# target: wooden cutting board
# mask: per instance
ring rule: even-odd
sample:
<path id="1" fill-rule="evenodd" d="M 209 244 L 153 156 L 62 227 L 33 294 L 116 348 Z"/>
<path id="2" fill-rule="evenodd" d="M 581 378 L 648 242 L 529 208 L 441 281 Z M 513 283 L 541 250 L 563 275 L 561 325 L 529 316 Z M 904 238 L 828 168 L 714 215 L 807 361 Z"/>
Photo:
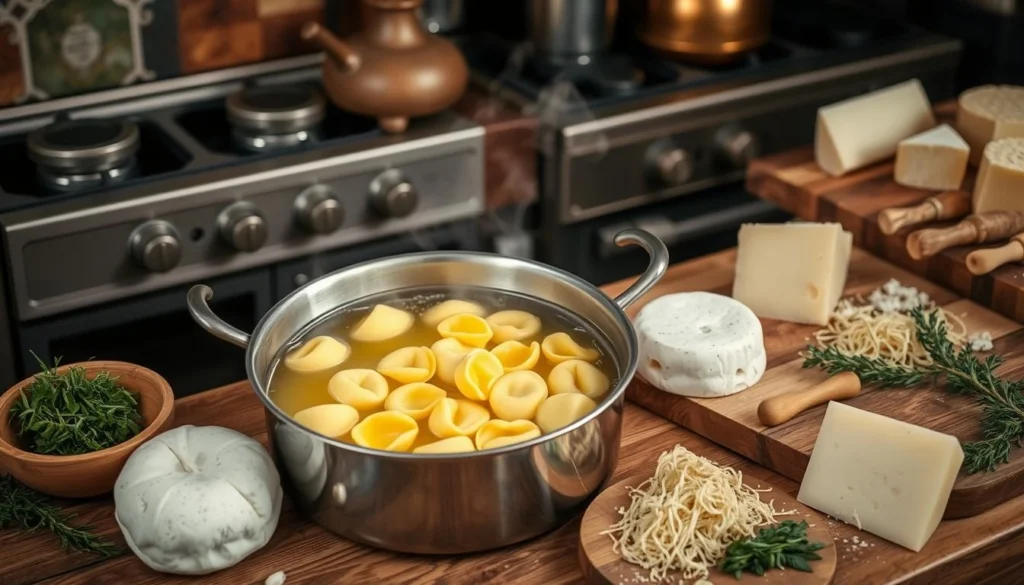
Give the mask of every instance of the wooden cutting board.
<path id="1" fill-rule="evenodd" d="M 628 487 L 638 487 L 650 475 L 635 475 L 616 483 L 604 490 L 588 507 L 581 522 L 578 552 L 580 564 L 587 582 L 593 585 L 618 585 L 624 583 L 647 583 L 648 571 L 625 561 L 614 551 L 610 537 L 602 533 L 621 518 L 620 509 L 628 508 L 630 501 Z M 772 500 L 776 510 L 795 510 L 795 515 L 779 517 L 779 521 L 790 519 L 796 521 L 806 520 L 809 524 L 808 541 L 825 543 L 825 548 L 817 551 L 821 559 L 810 563 L 813 571 L 809 573 L 792 570 L 769 570 L 763 578 L 744 573 L 742 581 L 757 585 L 827 585 L 832 582 L 837 562 L 836 546 L 827 521 L 822 515 L 797 501 L 783 490 L 767 482 L 745 475 L 744 483 L 755 489 L 772 489 L 762 494 L 762 499 Z M 734 582 L 735 578 L 714 568 L 707 579 L 716 583 Z M 690 585 L 695 581 L 682 579 L 679 572 L 669 574 L 663 582 Z"/>
<path id="2" fill-rule="evenodd" d="M 802 479 L 825 411 L 825 405 L 810 409 L 784 424 L 769 429 L 761 424 L 756 413 L 759 403 L 766 398 L 800 390 L 825 380 L 827 376 L 819 370 L 803 369 L 799 352 L 805 349 L 817 327 L 762 318 L 769 369 L 755 386 L 732 396 L 710 399 L 680 397 L 656 389 L 637 376 L 630 384 L 626 396 L 634 402 L 798 482 Z M 892 278 L 928 293 L 935 302 L 963 318 L 969 332 L 989 331 L 994 339 L 995 350 L 1007 359 L 998 372 L 1016 377 L 1024 376 L 1024 329 L 1021 325 L 890 263 L 855 248 L 852 255 L 845 295 L 865 295 Z M 878 390 L 867 386 L 858 397 L 847 400 L 847 404 L 969 440 L 979 438 L 980 407 L 969 397 L 950 395 L 936 388 Z M 947 508 L 945 518 L 974 516 L 1024 492 L 1024 449 L 1014 449 L 1011 462 L 990 473 L 958 477 Z M 667 293 L 701 290 L 730 295 L 734 269 L 735 251 L 727 251 L 671 268 L 664 279 L 628 311 L 633 315 L 647 302 Z M 615 295 L 629 283 L 609 287 L 609 295 Z"/>
<path id="3" fill-rule="evenodd" d="M 1024 266 L 1017 263 L 1006 265 L 987 275 L 975 276 L 968 271 L 965 259 L 969 252 L 980 247 L 991 247 L 997 244 L 957 247 L 942 252 L 931 258 L 918 261 L 911 259 L 905 248 L 906 237 L 918 228 L 951 225 L 953 221 L 908 227 L 888 237 L 880 232 L 877 214 L 884 209 L 917 204 L 936 192 L 903 187 L 893 180 L 894 163 L 891 159 L 837 178 L 829 176 L 814 163 L 813 148 L 808 147 L 752 161 L 747 170 L 747 189 L 755 195 L 775 203 L 787 211 L 805 220 L 838 222 L 853 234 L 855 245 L 891 262 L 945 286 L 978 303 L 1014 320 L 1024 321 Z M 957 107 L 953 102 L 940 105 L 935 111 L 940 122 L 952 122 Z M 973 183 L 975 170 L 969 169 L 964 185 L 968 189 Z"/>

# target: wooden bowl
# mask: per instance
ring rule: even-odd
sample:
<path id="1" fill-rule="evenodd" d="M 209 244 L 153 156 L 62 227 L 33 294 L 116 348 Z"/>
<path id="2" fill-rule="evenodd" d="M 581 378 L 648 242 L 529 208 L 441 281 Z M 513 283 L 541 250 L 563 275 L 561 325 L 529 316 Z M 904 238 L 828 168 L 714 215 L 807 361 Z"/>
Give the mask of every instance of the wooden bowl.
<path id="1" fill-rule="evenodd" d="M 21 395 L 21 391 L 32 383 L 34 377 L 23 380 L 6 391 L 0 398 L 0 468 L 5 469 L 17 480 L 41 492 L 54 496 L 75 498 L 96 496 L 111 492 L 123 465 L 134 450 L 151 438 L 169 428 L 173 421 L 174 397 L 168 382 L 157 373 L 138 365 L 114 361 L 95 361 L 61 366 L 56 371 L 63 373 L 73 367 L 83 367 L 89 380 L 104 371 L 117 378 L 118 383 L 138 395 L 145 426 L 137 435 L 122 443 L 103 450 L 77 455 L 43 455 L 20 449 L 18 436 L 10 421 L 10 411 L 13 404 Z"/>

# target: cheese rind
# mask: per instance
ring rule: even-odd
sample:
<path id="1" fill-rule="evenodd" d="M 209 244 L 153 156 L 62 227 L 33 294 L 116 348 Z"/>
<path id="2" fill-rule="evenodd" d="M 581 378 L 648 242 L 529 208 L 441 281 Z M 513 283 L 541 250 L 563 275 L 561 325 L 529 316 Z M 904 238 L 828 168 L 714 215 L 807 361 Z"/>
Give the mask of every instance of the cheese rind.
<path id="1" fill-rule="evenodd" d="M 761 324 L 752 311 L 741 303 L 726 296 L 704 292 L 689 292 L 662 296 L 646 305 L 634 320 L 640 347 L 638 370 L 643 378 L 661 390 L 682 396 L 715 397 L 731 395 L 755 384 L 766 370 L 766 355 Z"/>
<path id="2" fill-rule="evenodd" d="M 836 223 L 790 223 L 786 224 L 744 224 L 739 231 L 735 275 L 732 297 L 748 307 L 759 317 L 811 324 L 825 325 L 844 290 L 852 245 L 852 235 Z"/>
<path id="3" fill-rule="evenodd" d="M 797 499 L 802 503 L 916 552 L 921 550 L 930 538 L 942 517 L 963 458 L 961 446 L 955 437 L 836 402 L 829 402 Z"/>
<path id="4" fill-rule="evenodd" d="M 954 190 L 959 188 L 965 176 L 970 148 L 967 143 L 953 128 L 945 123 L 937 127 L 899 142 L 897 151 L 894 176 L 895 181 L 902 185 L 915 188 L 938 190 Z"/>
<path id="5" fill-rule="evenodd" d="M 1007 138 L 991 142 L 985 147 L 983 159 L 978 173 L 973 196 L 973 213 L 982 213 L 992 211 L 1024 211 L 1024 138 Z"/>
<path id="6" fill-rule="evenodd" d="M 936 122 L 927 96 L 920 82 L 915 79 L 864 95 L 848 99 L 819 109 L 817 115 L 815 138 L 815 158 L 818 165 L 829 174 L 838 176 L 894 155 L 900 141 L 935 126 Z"/>
<path id="7" fill-rule="evenodd" d="M 976 165 L 981 162 L 986 145 L 993 140 L 1014 137 L 1024 137 L 1024 87 L 985 85 L 966 90 L 959 96 L 956 128 L 970 146 L 970 161 Z"/>

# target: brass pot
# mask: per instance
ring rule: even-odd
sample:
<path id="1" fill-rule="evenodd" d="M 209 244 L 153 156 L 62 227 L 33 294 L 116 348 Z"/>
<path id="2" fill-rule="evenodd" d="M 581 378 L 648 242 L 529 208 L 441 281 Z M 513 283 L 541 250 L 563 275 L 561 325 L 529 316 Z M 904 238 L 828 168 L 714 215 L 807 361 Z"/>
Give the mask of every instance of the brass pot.
<path id="1" fill-rule="evenodd" d="M 703 63 L 721 63 L 730 61 L 766 43 L 770 36 L 771 12 L 771 0 L 647 0 L 644 16 L 639 35 L 644 43 L 660 52 L 683 59 Z"/>

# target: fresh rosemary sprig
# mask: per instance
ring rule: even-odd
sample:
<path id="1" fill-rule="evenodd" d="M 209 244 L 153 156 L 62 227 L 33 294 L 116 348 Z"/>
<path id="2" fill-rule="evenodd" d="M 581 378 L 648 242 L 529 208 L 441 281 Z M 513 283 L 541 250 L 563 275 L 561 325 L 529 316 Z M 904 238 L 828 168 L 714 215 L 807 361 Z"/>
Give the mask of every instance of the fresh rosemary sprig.
<path id="1" fill-rule="evenodd" d="M 816 552 L 826 545 L 820 542 L 809 542 L 807 536 L 808 525 L 806 521 L 797 522 L 786 520 L 776 525 L 760 529 L 756 537 L 738 540 L 729 545 L 720 567 L 723 572 L 732 574 L 739 580 L 744 571 L 760 576 L 764 575 L 767 570 L 791 568 L 805 572 L 812 572 L 808 562 L 822 559 Z"/>
<path id="2" fill-rule="evenodd" d="M 1007 381 L 995 374 L 995 370 L 1004 360 L 995 354 L 980 360 L 966 344 L 959 349 L 949 340 L 945 323 L 936 310 L 928 312 L 916 307 L 910 314 L 914 321 L 917 338 L 932 360 L 933 364 L 911 368 L 892 365 L 876 358 L 844 355 L 832 347 L 810 347 L 803 367 L 818 367 L 832 374 L 847 371 L 855 372 L 864 384 L 875 384 L 881 387 L 914 387 L 924 383 L 945 380 L 944 388 L 951 393 L 972 396 L 983 405 L 982 440 L 963 443 L 964 457 L 963 467 L 969 474 L 993 470 L 999 465 L 1008 462 L 1010 449 L 1013 444 L 1020 446 L 1024 440 L 1024 381 Z"/>
<path id="3" fill-rule="evenodd" d="M 118 383 L 116 378 L 105 372 L 100 372 L 91 380 L 87 378 L 85 368 L 74 367 L 59 375 L 56 370 L 58 359 L 52 369 L 38 359 L 42 371 L 34 377 L 33 381 L 13 404 L 10 413 L 12 423 L 17 421 L 18 435 L 31 452 L 50 455 L 73 455 L 97 451 L 122 443 L 142 431 L 142 422 L 137 397 Z"/>
<path id="4" fill-rule="evenodd" d="M 76 516 L 64 512 L 49 502 L 45 496 L 18 482 L 10 476 L 2 476 L 0 480 L 0 529 L 12 528 L 30 532 L 40 529 L 48 530 L 58 537 L 61 547 L 66 550 L 72 549 L 91 553 L 106 557 L 115 556 L 121 552 L 117 545 L 92 533 L 90 526 L 71 526 L 70 521 Z"/>

